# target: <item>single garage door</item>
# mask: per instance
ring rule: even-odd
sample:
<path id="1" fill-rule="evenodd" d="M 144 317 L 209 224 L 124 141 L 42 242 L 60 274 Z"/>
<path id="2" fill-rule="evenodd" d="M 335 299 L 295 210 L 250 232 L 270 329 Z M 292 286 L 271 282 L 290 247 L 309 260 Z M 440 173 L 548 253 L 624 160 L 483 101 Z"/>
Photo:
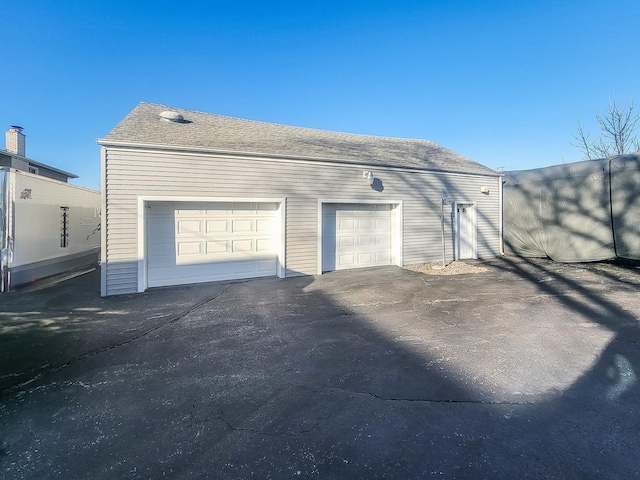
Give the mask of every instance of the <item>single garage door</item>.
<path id="1" fill-rule="evenodd" d="M 276 215 L 279 205 L 275 203 L 206 203 L 150 202 L 146 208 L 147 224 L 147 283 L 149 287 L 257 277 L 276 275 Z"/>
<path id="2" fill-rule="evenodd" d="M 322 261 L 323 271 L 387 265 L 391 264 L 391 204 L 323 204 Z"/>

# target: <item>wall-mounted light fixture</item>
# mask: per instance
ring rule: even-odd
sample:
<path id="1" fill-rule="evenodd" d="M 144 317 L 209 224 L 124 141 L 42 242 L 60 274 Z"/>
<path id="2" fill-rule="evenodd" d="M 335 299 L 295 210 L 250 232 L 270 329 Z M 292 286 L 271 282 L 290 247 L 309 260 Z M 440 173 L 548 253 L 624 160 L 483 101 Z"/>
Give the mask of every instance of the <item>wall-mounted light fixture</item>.
<path id="1" fill-rule="evenodd" d="M 363 173 L 362 177 L 368 181 L 369 185 L 373 185 L 375 178 L 372 172 L 370 171 L 363 171 Z"/>
<path id="2" fill-rule="evenodd" d="M 480 192 L 484 194 L 489 194 L 489 188 L 485 186 L 483 186 L 480 188 Z"/>

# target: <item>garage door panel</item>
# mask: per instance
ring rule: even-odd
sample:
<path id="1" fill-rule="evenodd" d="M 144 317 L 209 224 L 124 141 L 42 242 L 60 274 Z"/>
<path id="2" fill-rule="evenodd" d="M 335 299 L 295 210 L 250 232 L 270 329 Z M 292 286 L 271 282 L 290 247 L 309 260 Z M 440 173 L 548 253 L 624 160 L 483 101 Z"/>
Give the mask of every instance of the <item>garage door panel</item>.
<path id="1" fill-rule="evenodd" d="M 206 223 L 206 234 L 229 233 L 229 222 L 225 220 L 208 220 Z"/>
<path id="2" fill-rule="evenodd" d="M 385 265 L 390 263 L 390 254 L 387 252 L 376 252 L 375 255 L 376 255 L 375 260 L 378 263 L 385 264 Z"/>
<path id="3" fill-rule="evenodd" d="M 359 235 L 358 238 L 358 245 L 361 246 L 371 246 L 372 244 L 372 237 L 369 235 Z"/>
<path id="4" fill-rule="evenodd" d="M 338 256 L 339 261 L 337 266 L 339 270 L 340 268 L 338 267 L 342 267 L 349 268 L 355 265 L 355 256 L 352 254 L 342 254 Z"/>
<path id="5" fill-rule="evenodd" d="M 375 244 L 379 246 L 389 246 L 390 244 L 390 235 L 376 235 L 375 238 Z"/>
<path id="6" fill-rule="evenodd" d="M 268 238 L 257 238 L 256 241 L 256 247 L 255 249 L 256 253 L 260 253 L 269 252 L 273 251 L 274 248 L 272 239 Z"/>
<path id="7" fill-rule="evenodd" d="M 183 204 L 159 202 L 151 205 L 147 215 L 147 274 L 149 286 L 158 286 L 276 275 L 277 264 L 274 236 L 275 215 L 278 208 L 278 203 L 261 204 L 248 202 L 244 203 L 238 202 Z"/>
<path id="8" fill-rule="evenodd" d="M 343 231 L 354 230 L 355 228 L 355 220 L 353 219 L 346 219 L 340 218 L 338 222 L 338 230 Z"/>
<path id="9" fill-rule="evenodd" d="M 368 264 L 372 263 L 373 257 L 371 253 L 359 253 L 357 259 L 358 257 L 358 264 Z"/>
<path id="10" fill-rule="evenodd" d="M 177 222 L 178 226 L 178 234 L 182 235 L 197 234 L 202 233 L 202 221 L 186 220 L 180 220 Z"/>
<path id="11" fill-rule="evenodd" d="M 342 236 L 338 238 L 338 243 L 339 247 L 351 247 L 355 245 L 355 240 L 354 236 L 350 235 L 348 236 Z"/>
<path id="12" fill-rule="evenodd" d="M 234 240 L 232 243 L 232 253 L 248 253 L 253 251 L 253 240 L 244 239 L 242 240 Z"/>
<path id="13" fill-rule="evenodd" d="M 256 222 L 256 233 L 266 233 L 271 234 L 273 230 L 274 224 L 273 220 L 270 218 L 266 219 L 257 219 Z"/>
<path id="14" fill-rule="evenodd" d="M 253 221 L 251 220 L 241 219 L 243 220 L 232 220 L 232 233 L 251 233 L 253 230 Z"/>
<path id="15" fill-rule="evenodd" d="M 207 241 L 207 246 L 206 248 L 207 254 L 215 255 L 226 254 L 230 252 L 230 248 L 229 241 L 223 240 L 219 240 L 217 241 Z"/>
<path id="16" fill-rule="evenodd" d="M 198 255 L 199 256 L 203 254 L 203 247 L 202 242 L 178 242 L 178 257 Z"/>

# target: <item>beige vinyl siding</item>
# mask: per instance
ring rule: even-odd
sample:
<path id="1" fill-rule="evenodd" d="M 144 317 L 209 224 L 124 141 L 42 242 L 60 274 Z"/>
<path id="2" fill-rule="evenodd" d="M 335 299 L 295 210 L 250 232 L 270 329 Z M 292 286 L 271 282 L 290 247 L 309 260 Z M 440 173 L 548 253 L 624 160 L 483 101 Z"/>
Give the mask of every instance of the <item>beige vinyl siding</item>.
<path id="1" fill-rule="evenodd" d="M 498 177 L 409 171 L 375 167 L 255 158 L 118 148 L 108 147 L 105 160 L 106 176 L 106 294 L 137 292 L 138 230 L 138 196 L 161 196 L 174 197 L 286 199 L 285 263 L 287 276 L 316 274 L 318 267 L 318 200 L 331 201 L 341 200 L 350 201 L 403 202 L 403 264 L 441 260 L 440 201 L 442 188 L 449 192 L 449 200 L 477 202 L 478 256 L 492 256 L 498 254 L 500 245 Z M 451 225 L 451 205 L 445 208 L 447 239 L 447 259 L 452 259 L 454 244 Z M 371 170 L 385 188 L 380 192 L 373 190 L 362 176 L 363 170 Z M 490 187 L 490 196 L 480 193 L 480 186 Z"/>
<path id="2" fill-rule="evenodd" d="M 502 186 L 500 177 L 489 179 L 485 182 L 478 182 L 477 187 L 486 186 L 491 190 L 488 196 L 479 192 L 477 202 L 477 214 L 478 218 L 477 225 L 477 238 L 478 258 L 484 258 L 499 255 L 501 250 L 501 233 L 502 229 L 500 211 L 500 190 Z M 495 232 L 499 232 L 498 236 Z"/>
<path id="3" fill-rule="evenodd" d="M 287 199 L 286 226 L 285 244 L 286 248 L 286 276 L 296 276 L 317 273 L 317 230 L 318 226 L 317 209 L 317 199 L 294 197 Z"/>

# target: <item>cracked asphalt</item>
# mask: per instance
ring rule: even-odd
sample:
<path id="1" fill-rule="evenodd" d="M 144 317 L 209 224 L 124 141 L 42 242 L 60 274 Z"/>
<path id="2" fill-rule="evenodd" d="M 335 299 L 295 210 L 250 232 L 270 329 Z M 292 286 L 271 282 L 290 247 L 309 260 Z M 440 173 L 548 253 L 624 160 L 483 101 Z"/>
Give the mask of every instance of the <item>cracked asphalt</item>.
<path id="1" fill-rule="evenodd" d="M 640 477 L 640 306 L 638 302 L 640 270 L 637 266 L 606 263 L 579 265 L 507 257 L 474 262 L 488 268 L 488 272 L 455 276 L 429 276 L 395 267 L 336 272 L 322 276 L 207 284 L 152 290 L 144 294 L 99 298 L 98 271 L 41 290 L 4 294 L 0 309 L 0 476 L 5 479 L 172 478 L 270 479 L 307 478 L 338 479 L 414 478 L 473 479 L 549 478 L 560 479 L 627 479 Z"/>

